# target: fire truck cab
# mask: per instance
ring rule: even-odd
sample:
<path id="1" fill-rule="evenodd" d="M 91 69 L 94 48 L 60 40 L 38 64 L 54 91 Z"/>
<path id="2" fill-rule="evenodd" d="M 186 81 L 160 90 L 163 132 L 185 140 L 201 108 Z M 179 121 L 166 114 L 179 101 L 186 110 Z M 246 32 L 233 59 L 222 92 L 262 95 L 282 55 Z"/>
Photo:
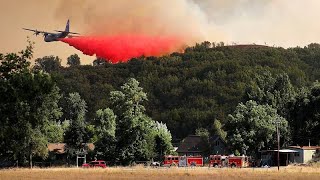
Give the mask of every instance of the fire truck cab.
<path id="1" fill-rule="evenodd" d="M 168 166 L 166 167 L 174 166 L 178 166 L 179 162 L 179 156 L 175 156 L 169 155 L 168 156 L 164 156 L 163 166 Z"/>
<path id="2" fill-rule="evenodd" d="M 224 167 L 228 165 L 228 156 L 220 155 L 210 155 L 209 168 L 210 166 L 215 167 Z"/>

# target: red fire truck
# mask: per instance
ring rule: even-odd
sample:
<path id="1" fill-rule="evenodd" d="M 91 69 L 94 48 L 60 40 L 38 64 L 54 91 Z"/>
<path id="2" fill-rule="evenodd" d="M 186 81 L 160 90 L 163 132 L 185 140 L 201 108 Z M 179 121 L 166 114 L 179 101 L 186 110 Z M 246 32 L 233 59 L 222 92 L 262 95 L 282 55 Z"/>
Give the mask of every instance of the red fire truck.
<path id="1" fill-rule="evenodd" d="M 245 167 L 249 167 L 249 160 L 248 156 L 229 156 L 228 159 L 228 166 L 231 167 L 238 167 L 240 168 Z"/>
<path id="2" fill-rule="evenodd" d="M 215 167 L 224 167 L 228 165 L 228 156 L 220 155 L 210 155 L 209 168 L 210 166 Z"/>
<path id="3" fill-rule="evenodd" d="M 175 156 L 169 155 L 164 157 L 163 166 L 168 166 L 166 167 L 171 166 L 178 166 L 179 162 L 179 156 Z"/>
<path id="4" fill-rule="evenodd" d="M 175 166 L 183 167 L 192 166 L 203 166 L 203 157 L 201 156 L 172 156 L 168 155 L 170 156 L 165 156 L 164 159 L 163 166 L 168 166 L 166 167 Z"/>
<path id="5" fill-rule="evenodd" d="M 248 167 L 250 166 L 249 161 L 249 157 L 247 156 L 237 156 L 231 155 L 227 156 L 221 155 L 210 155 L 209 168 L 210 166 L 217 167 L 237 167 L 241 168 L 244 167 Z"/>

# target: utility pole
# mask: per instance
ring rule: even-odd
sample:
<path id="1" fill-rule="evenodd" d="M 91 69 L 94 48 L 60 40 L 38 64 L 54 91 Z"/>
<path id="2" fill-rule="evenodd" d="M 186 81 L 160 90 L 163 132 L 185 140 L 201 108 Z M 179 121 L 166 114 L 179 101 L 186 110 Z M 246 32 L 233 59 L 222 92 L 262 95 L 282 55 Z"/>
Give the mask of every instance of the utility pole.
<path id="1" fill-rule="evenodd" d="M 276 119 L 276 123 L 277 137 L 278 148 L 277 155 L 277 162 L 278 170 L 279 172 L 280 160 L 280 151 L 279 153 L 280 147 L 280 133 L 279 129 L 280 119 L 278 118 Z"/>

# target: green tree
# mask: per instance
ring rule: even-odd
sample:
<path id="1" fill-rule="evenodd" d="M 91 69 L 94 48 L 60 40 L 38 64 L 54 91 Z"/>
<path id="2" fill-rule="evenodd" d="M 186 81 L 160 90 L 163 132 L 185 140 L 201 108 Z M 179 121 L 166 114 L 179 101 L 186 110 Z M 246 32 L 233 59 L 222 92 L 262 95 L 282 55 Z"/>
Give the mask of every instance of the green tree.
<path id="1" fill-rule="evenodd" d="M 74 54 L 70 56 L 67 58 L 67 65 L 72 66 L 79 66 L 81 64 L 80 59 L 80 57 L 76 54 Z"/>
<path id="2" fill-rule="evenodd" d="M 233 114 L 229 114 L 228 125 L 228 129 L 229 129 L 227 138 L 229 143 L 233 146 L 233 150 L 238 150 L 239 152 L 251 155 L 256 155 L 258 151 L 264 148 L 274 148 L 276 144 L 276 121 L 280 122 L 280 128 L 282 144 L 286 144 L 289 140 L 289 130 L 288 123 L 285 119 L 278 115 L 275 109 L 268 105 L 259 105 L 254 101 L 249 101 L 244 104 L 240 103 L 237 107 Z"/>
<path id="3" fill-rule="evenodd" d="M 38 58 L 35 60 L 35 64 L 34 69 L 38 70 L 42 70 L 46 72 L 50 73 L 54 71 L 58 71 L 61 67 L 61 59 L 57 56 L 44 56 L 46 57 Z"/>
<path id="4" fill-rule="evenodd" d="M 156 153 L 158 154 L 159 160 L 158 158 L 159 162 L 161 160 L 163 155 L 168 155 L 172 154 L 173 149 L 172 142 L 172 137 L 170 132 L 165 124 L 161 122 L 155 122 L 155 126 L 154 126 L 156 134 L 155 137 L 155 147 Z"/>
<path id="5" fill-rule="evenodd" d="M 73 155 L 84 148 L 85 148 L 84 143 L 88 143 L 87 142 L 90 138 L 87 133 L 86 131 L 86 127 L 87 125 L 85 119 L 85 115 L 87 111 L 87 107 L 86 103 L 81 97 L 78 93 L 70 93 L 68 97 L 66 98 L 67 100 L 68 109 L 65 109 L 66 117 L 68 118 L 66 119 L 70 121 L 70 124 L 68 128 L 65 133 L 64 139 L 66 144 L 66 147 L 68 151 L 71 156 Z"/>
<path id="6" fill-rule="evenodd" d="M 315 145 L 320 144 L 320 109 L 319 111 L 320 103 L 320 82 L 316 82 L 309 88 L 302 88 L 296 97 L 296 100 L 291 104 L 290 111 L 290 115 L 289 122 L 291 126 L 292 130 L 292 134 L 293 142 L 302 146 L 304 145 L 308 145 L 310 140 L 310 143 Z"/>
<path id="7" fill-rule="evenodd" d="M 46 131 L 45 129 L 47 136 L 49 144 L 50 143 L 63 143 L 64 141 L 64 134 L 69 125 L 67 120 L 62 123 L 58 122 L 50 122 L 47 127 L 46 125 Z"/>
<path id="8" fill-rule="evenodd" d="M 115 157 L 116 155 L 115 151 L 116 145 L 116 139 L 115 135 L 116 131 L 116 116 L 111 109 L 107 108 L 103 110 L 101 109 L 96 112 L 95 125 L 96 123 L 96 134 L 98 139 L 96 143 L 95 142 L 96 148 L 97 146 L 96 151 L 102 153 L 103 158 L 108 160 L 109 161 L 115 161 Z"/>
<path id="9" fill-rule="evenodd" d="M 267 104 L 271 106 L 276 109 L 277 109 L 278 113 L 283 116 L 287 116 L 288 104 L 294 100 L 296 93 L 294 88 L 291 83 L 288 75 L 286 74 L 280 74 L 275 76 L 277 77 L 273 78 L 271 72 L 267 71 L 262 74 L 255 77 L 255 81 L 247 90 L 247 96 L 246 100 L 253 100 L 257 102 L 259 104 Z"/>
<path id="10" fill-rule="evenodd" d="M 0 143 L 0 155 L 8 156 L 7 152 L 12 152 L 15 159 L 18 159 L 22 165 L 28 161 L 31 167 L 33 156 L 39 156 L 46 159 L 48 153 L 47 151 L 48 137 L 47 127 L 58 120 L 62 115 L 61 110 L 58 106 L 58 102 L 60 98 L 59 90 L 56 86 L 54 82 L 48 74 L 43 72 L 37 71 L 32 72 L 30 69 L 30 62 L 27 61 L 32 57 L 33 49 L 33 44 L 29 42 L 29 45 L 26 50 L 22 51 L 18 54 L 12 53 L 5 55 L 0 54 L 0 95 Z"/>
<path id="11" fill-rule="evenodd" d="M 145 109 L 142 103 L 147 100 L 147 95 L 140 86 L 139 88 L 139 82 L 131 77 L 128 82 L 121 86 L 121 91 L 112 91 L 110 99 L 111 99 L 113 108 L 118 118 L 117 125 L 116 135 L 117 139 L 117 146 L 118 158 L 122 163 L 127 164 L 131 163 L 135 161 L 148 160 L 154 156 L 154 138 L 155 134 L 153 125 L 154 124 L 151 118 L 144 114 Z"/>
<path id="12" fill-rule="evenodd" d="M 221 137 L 222 140 L 226 141 L 226 139 L 227 133 L 223 130 L 222 126 L 223 127 L 220 121 L 216 119 L 215 121 L 214 119 L 213 128 L 212 126 L 213 132 L 212 134 L 215 134 Z"/>

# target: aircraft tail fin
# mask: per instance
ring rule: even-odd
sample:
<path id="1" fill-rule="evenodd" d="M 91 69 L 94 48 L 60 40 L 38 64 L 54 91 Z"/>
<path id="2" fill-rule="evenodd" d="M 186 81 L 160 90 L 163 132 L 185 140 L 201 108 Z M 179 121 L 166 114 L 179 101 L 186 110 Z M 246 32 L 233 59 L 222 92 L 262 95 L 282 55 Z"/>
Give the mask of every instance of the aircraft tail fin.
<path id="1" fill-rule="evenodd" d="M 65 32 L 69 32 L 70 26 L 70 20 L 68 19 L 65 30 Z"/>
<path id="2" fill-rule="evenodd" d="M 80 33 L 70 32 L 70 20 L 68 19 L 65 30 L 64 31 L 56 30 L 54 31 L 59 32 L 66 34 L 78 34 Z"/>

